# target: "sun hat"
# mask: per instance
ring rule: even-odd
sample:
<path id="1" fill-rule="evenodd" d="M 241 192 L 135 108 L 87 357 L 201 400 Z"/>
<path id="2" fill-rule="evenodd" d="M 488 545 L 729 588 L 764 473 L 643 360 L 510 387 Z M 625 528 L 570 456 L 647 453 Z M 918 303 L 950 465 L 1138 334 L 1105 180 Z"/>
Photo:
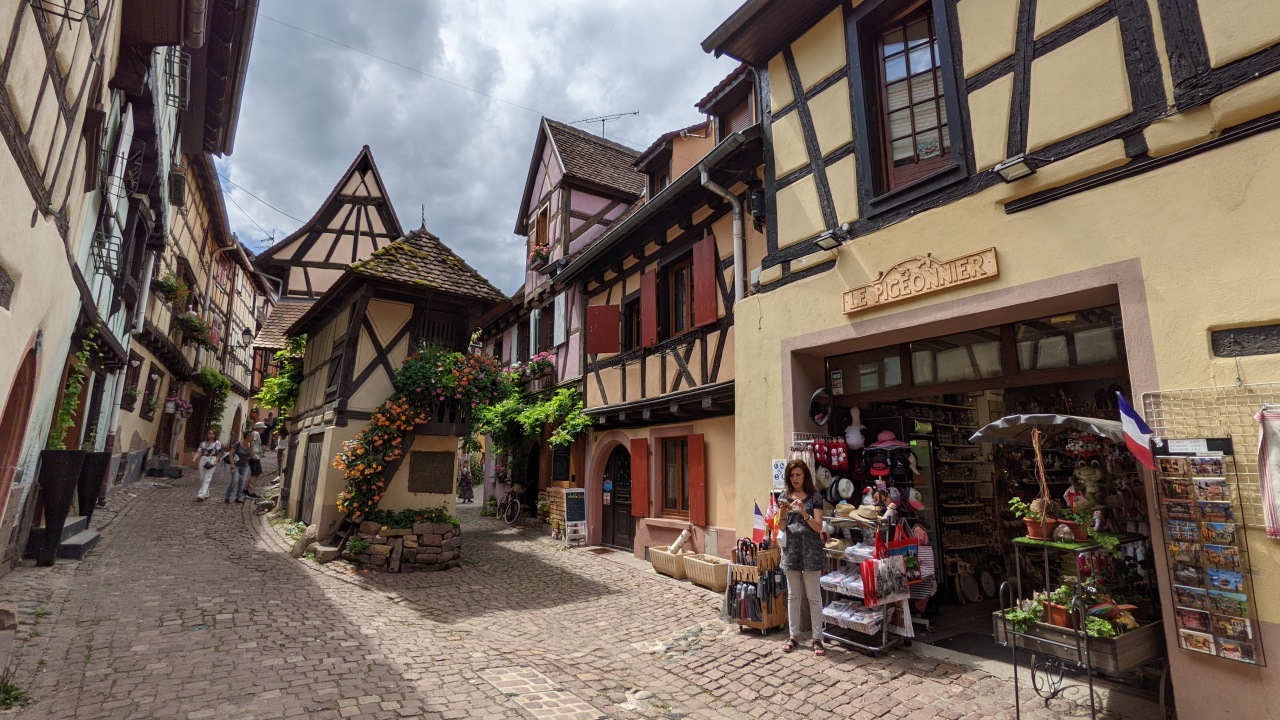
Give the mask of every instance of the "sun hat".
<path id="1" fill-rule="evenodd" d="M 820 466 L 817 470 L 814 477 L 814 482 L 816 490 L 824 490 L 829 487 L 832 481 L 832 473 L 828 468 Z"/>
<path id="2" fill-rule="evenodd" d="M 895 433 L 890 430 L 883 430 L 877 436 L 877 440 L 870 447 L 876 448 L 879 447 L 904 447 L 909 445 L 898 439 Z"/>
<path id="3" fill-rule="evenodd" d="M 265 429 L 268 427 L 266 423 L 259 421 L 252 427 L 255 429 Z"/>
<path id="4" fill-rule="evenodd" d="M 856 517 L 861 519 L 870 521 L 879 519 L 880 515 L 880 510 L 876 505 L 865 504 L 859 506 L 855 512 Z"/>
<path id="5" fill-rule="evenodd" d="M 848 500 L 854 497 L 856 490 L 854 483 L 848 478 L 843 477 L 838 480 L 833 480 L 836 487 L 835 493 L 840 500 Z"/>
<path id="6" fill-rule="evenodd" d="M 848 546 L 848 542 L 842 539 L 837 538 L 833 538 L 826 541 L 825 548 L 828 549 L 835 550 L 843 552 Z"/>

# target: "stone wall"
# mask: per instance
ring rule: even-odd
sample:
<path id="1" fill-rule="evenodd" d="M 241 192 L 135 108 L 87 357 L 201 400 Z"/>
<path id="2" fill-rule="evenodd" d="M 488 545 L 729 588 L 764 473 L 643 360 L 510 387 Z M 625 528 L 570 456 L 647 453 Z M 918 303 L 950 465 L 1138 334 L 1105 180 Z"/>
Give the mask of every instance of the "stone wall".
<path id="1" fill-rule="evenodd" d="M 450 524 L 418 523 L 413 528 L 393 529 L 384 528 L 375 522 L 363 522 L 360 527 L 357 536 L 371 543 L 366 551 L 360 555 L 344 554 L 347 559 L 360 565 L 386 572 L 427 571 L 447 570 L 460 565 L 461 529 Z"/>

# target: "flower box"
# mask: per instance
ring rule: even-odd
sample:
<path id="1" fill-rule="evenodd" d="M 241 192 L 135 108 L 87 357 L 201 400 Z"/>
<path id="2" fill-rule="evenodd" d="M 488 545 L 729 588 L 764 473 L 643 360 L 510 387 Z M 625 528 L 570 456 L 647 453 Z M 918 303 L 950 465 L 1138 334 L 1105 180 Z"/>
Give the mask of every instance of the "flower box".
<path id="1" fill-rule="evenodd" d="M 1007 646 L 1015 637 L 1019 649 L 1074 662 L 1081 661 L 1085 648 L 1082 644 L 1086 641 L 1091 664 L 1094 670 L 1112 676 L 1123 675 L 1164 654 L 1163 624 L 1158 621 L 1110 638 L 1088 637 L 1082 632 L 1038 622 L 1025 634 L 1015 633 L 1011 622 L 1005 619 L 999 610 L 992 617 L 994 638 L 998 645 Z M 1078 654 L 1077 643 L 1081 643 Z"/>
<path id="2" fill-rule="evenodd" d="M 704 554 L 688 554 L 682 556 L 684 568 L 687 579 L 696 584 L 718 592 L 723 592 L 727 586 L 729 561 L 712 555 Z"/>
<path id="3" fill-rule="evenodd" d="M 686 580 L 686 572 L 683 560 L 685 553 L 675 554 L 670 553 L 666 548 L 652 547 L 649 551 L 650 561 L 655 571 L 679 580 Z"/>

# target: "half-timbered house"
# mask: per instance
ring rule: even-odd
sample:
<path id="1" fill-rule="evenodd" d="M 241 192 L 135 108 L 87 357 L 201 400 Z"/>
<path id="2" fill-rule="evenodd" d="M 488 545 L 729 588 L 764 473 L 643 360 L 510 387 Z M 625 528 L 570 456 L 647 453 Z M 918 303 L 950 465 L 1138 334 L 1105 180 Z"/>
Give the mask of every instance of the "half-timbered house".
<path id="1" fill-rule="evenodd" d="M 634 169 L 637 151 L 560 122 L 543 118 L 540 123 L 514 232 L 526 238 L 525 280 L 510 308 L 487 319 L 483 332 L 484 348 L 509 365 L 523 364 L 536 355 L 547 353 L 554 366 L 546 375 L 530 379 L 528 390 L 552 392 L 561 388 L 580 388 L 582 376 L 582 309 L 585 303 L 577 288 L 555 282 L 555 271 L 597 241 L 643 192 L 645 177 Z M 533 507 L 540 491 L 553 482 L 581 486 L 584 472 L 583 442 L 579 441 L 567 449 L 552 450 L 544 441 L 532 442 L 524 457 L 511 459 L 521 476 L 512 479 L 526 487 L 525 505 Z M 484 494 L 501 496 L 504 491 L 488 483 Z M 493 457 L 485 462 L 492 469 Z"/>
<path id="2" fill-rule="evenodd" d="M 632 550 L 641 558 L 649 546 L 670 544 L 685 527 L 693 526 L 692 548 L 727 557 L 734 541 L 735 479 L 734 308 L 746 293 L 741 270 L 764 256 L 763 226 L 749 215 L 762 209 L 749 198 L 760 189 L 762 140 L 754 119 L 754 86 L 749 68 L 738 69 L 698 106 L 710 116 L 706 122 L 662 136 L 635 161 L 646 181 L 645 195 L 598 242 L 575 257 L 556 276 L 556 283 L 578 288 L 585 298 L 584 390 L 586 411 L 595 420 L 587 451 L 588 538 L 593 542 Z"/>
<path id="3" fill-rule="evenodd" d="M 289 452 L 298 458 L 285 463 L 290 471 L 282 490 L 282 505 L 291 516 L 318 527 L 321 538 L 333 532 L 342 516 L 335 502 L 345 483 L 343 471 L 333 468 L 333 457 L 364 427 L 372 412 L 392 395 L 394 374 L 419 342 L 429 342 L 449 350 L 464 351 L 481 315 L 507 298 L 424 227 L 379 248 L 363 260 L 351 264 L 285 333 L 308 338 L 299 396 L 289 420 L 294 438 Z M 459 467 L 459 439 L 467 434 L 469 409 L 448 400 L 435 405 L 431 421 L 419 428 L 405 461 L 392 474 L 380 507 L 391 510 L 443 506 L 453 510 Z"/>
<path id="4" fill-rule="evenodd" d="M 763 115 L 766 252 L 757 265 L 758 295 L 736 307 L 738 390 L 752 401 L 737 405 L 737 531 L 750 533 L 753 503 L 768 496 L 770 459 L 784 457 L 798 433 L 831 432 L 810 421 L 809 395 L 826 387 L 839 407 L 858 407 L 888 430 L 896 414 L 899 433 L 922 433 L 916 443 L 965 444 L 967 436 L 940 423 L 964 425 L 1043 404 L 1114 418 L 1114 387 L 1126 390 L 1159 436 L 1235 438 L 1235 466 L 1243 487 L 1256 488 L 1257 411 L 1275 397 L 1280 371 L 1276 318 L 1280 287 L 1262 278 L 1280 256 L 1273 234 L 1280 174 L 1280 3 L 1241 0 L 752 0 L 705 39 L 703 49 L 742 60 L 754 68 Z M 1280 701 L 1273 663 L 1264 668 L 1260 648 L 1228 638 L 1189 645 L 1170 598 L 1168 565 L 1157 557 L 1166 638 L 1179 717 L 1263 716 Z M 985 471 L 955 471 L 965 459 L 990 450 L 920 452 L 941 483 L 923 482 L 927 507 L 983 502 L 997 518 L 1006 490 Z M 1238 526 L 1246 537 L 1255 579 L 1276 576 L 1280 567 L 1260 501 L 1246 488 Z M 1272 648 L 1280 642 L 1280 597 L 1266 580 L 1255 581 L 1255 641 Z M 1000 524 L 977 524 L 985 531 L 943 526 L 941 552 L 964 559 L 976 540 L 1010 548 Z M 1150 482 L 1142 505 L 1156 556 L 1165 545 L 1162 509 Z M 901 420 L 922 415 L 935 423 L 922 428 Z"/>

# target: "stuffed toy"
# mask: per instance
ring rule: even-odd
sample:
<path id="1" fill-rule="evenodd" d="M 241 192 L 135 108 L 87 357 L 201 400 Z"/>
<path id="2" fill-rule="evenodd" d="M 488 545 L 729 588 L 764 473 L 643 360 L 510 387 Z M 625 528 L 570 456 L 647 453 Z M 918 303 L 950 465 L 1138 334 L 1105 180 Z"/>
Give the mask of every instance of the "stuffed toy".
<path id="1" fill-rule="evenodd" d="M 1080 459 L 1077 464 L 1071 480 L 1073 487 L 1084 492 L 1086 502 L 1093 506 L 1103 506 L 1107 504 L 1107 499 L 1111 494 L 1107 475 L 1100 461 Z"/>
<path id="2" fill-rule="evenodd" d="M 862 432 L 863 428 L 860 419 L 860 410 L 856 407 L 850 408 L 851 416 L 851 422 L 845 433 L 846 444 L 850 450 L 856 451 L 862 449 L 865 445 L 865 439 Z"/>

